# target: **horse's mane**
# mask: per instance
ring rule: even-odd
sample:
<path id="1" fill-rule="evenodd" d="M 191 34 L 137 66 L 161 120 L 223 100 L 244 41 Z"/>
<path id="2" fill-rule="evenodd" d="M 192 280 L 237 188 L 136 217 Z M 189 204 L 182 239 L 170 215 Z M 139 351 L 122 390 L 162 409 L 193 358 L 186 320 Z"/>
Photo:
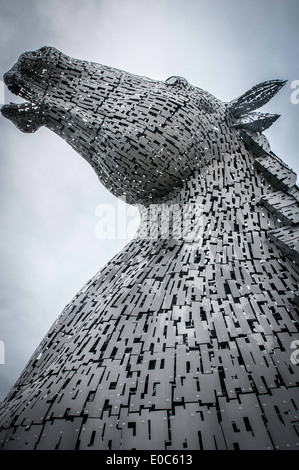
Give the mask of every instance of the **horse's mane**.
<path id="1" fill-rule="evenodd" d="M 264 105 L 283 87 L 286 81 L 280 80 L 273 80 L 260 83 L 236 99 L 227 104 L 228 115 L 231 120 L 231 126 L 239 129 L 240 135 L 246 146 L 255 157 L 254 165 L 273 188 L 273 192 L 260 198 L 260 202 L 275 216 L 280 227 L 274 230 L 269 230 L 268 235 L 269 239 L 278 245 L 295 263 L 299 263 L 299 189 L 296 184 L 297 174 L 277 156 L 273 153 L 267 139 L 262 132 L 270 127 L 280 116 L 276 114 L 269 114 L 257 112 L 252 112 Z M 299 291 L 295 298 L 299 301 Z"/>

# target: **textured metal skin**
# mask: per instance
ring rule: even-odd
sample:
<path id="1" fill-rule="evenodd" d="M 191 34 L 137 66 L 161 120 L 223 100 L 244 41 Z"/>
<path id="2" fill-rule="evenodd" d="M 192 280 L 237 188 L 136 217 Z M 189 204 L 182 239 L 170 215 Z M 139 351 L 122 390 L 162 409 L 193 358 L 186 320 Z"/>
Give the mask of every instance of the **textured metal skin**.
<path id="1" fill-rule="evenodd" d="M 146 79 L 100 65 L 72 59 L 52 48 L 43 48 L 38 52 L 24 54 L 4 78 L 11 90 L 30 100 L 32 104 L 4 106 L 1 112 L 22 130 L 30 133 L 44 124 L 66 139 L 94 168 L 103 184 L 118 196 L 125 195 L 130 203 L 140 203 L 142 222 L 135 238 L 85 285 L 65 309 L 45 337 L 2 406 L 0 413 L 0 443 L 3 449 L 174 449 L 299 449 L 298 372 L 294 343 L 298 338 L 298 190 L 294 173 L 273 153 L 261 132 L 275 121 L 275 116 L 249 112 L 266 103 L 284 83 L 278 80 L 260 84 L 232 103 L 223 103 L 180 77 L 172 77 L 164 82 Z"/>

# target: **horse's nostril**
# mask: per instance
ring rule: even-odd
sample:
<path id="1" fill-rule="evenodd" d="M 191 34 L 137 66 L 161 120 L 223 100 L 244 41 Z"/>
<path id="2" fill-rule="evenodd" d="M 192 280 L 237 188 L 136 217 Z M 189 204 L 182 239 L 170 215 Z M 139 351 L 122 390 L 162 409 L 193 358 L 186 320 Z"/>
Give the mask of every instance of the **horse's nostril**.
<path id="1" fill-rule="evenodd" d="M 8 87 L 9 91 L 15 95 L 19 95 L 20 91 L 21 91 L 21 87 L 15 84 L 10 85 L 6 86 Z"/>

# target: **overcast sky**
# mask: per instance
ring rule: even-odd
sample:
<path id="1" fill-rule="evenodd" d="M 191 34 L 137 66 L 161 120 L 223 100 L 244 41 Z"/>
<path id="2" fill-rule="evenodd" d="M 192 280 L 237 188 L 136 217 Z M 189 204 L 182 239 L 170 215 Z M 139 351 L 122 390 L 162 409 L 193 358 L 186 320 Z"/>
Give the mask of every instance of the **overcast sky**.
<path id="1" fill-rule="evenodd" d="M 34 50 L 46 45 L 52 45 L 70 56 L 93 61 L 152 78 L 164 80 L 171 75 L 181 75 L 194 85 L 205 89 L 224 101 L 230 101 L 261 81 L 278 78 L 290 80 L 271 102 L 263 108 L 265 112 L 281 114 L 281 118 L 266 133 L 274 152 L 298 173 L 298 126 L 299 106 L 291 103 L 291 83 L 299 78 L 298 54 L 299 40 L 299 0 L 0 0 L 0 30 L 1 40 L 0 75 L 7 71 L 24 51 Z M 31 135 L 21 133 L 7 120 L 0 118 L 1 156 L 0 163 L 1 220 L 0 233 L 0 340 L 5 342 L 6 364 L 0 366 L 0 399 L 4 397 L 20 374 L 34 350 L 64 307 L 84 284 L 91 277 L 125 245 L 125 240 L 99 240 L 96 236 L 96 208 L 100 203 L 116 204 L 116 199 L 102 187 L 91 167 L 60 138 L 44 128 Z M 21 101 L 6 91 L 2 101 Z"/>

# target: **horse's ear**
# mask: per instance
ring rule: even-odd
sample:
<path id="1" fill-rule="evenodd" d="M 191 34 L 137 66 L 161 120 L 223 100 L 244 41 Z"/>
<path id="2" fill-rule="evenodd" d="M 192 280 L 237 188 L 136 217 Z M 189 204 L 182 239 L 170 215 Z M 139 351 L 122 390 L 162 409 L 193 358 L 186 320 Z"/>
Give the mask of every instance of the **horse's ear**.
<path id="1" fill-rule="evenodd" d="M 266 81 L 256 85 L 248 91 L 228 104 L 228 111 L 232 117 L 237 118 L 254 110 L 259 108 L 267 103 L 285 84 L 288 80 L 281 80 L 277 79 L 277 80 Z"/>
<path id="2" fill-rule="evenodd" d="M 253 112 L 243 116 L 235 120 L 232 126 L 233 127 L 240 129 L 248 130 L 261 133 L 270 127 L 281 115 L 275 114 L 270 114 L 257 112 Z"/>

